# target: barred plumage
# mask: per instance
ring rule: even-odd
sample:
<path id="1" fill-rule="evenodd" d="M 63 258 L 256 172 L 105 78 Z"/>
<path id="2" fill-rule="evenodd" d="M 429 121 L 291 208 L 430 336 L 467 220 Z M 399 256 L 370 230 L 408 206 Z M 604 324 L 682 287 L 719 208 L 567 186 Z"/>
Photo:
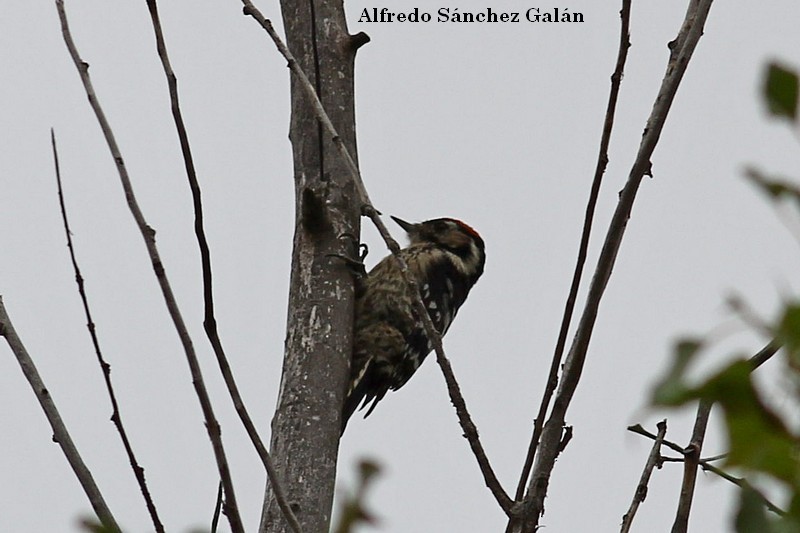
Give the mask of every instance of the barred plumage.
<path id="1" fill-rule="evenodd" d="M 396 260 L 390 255 L 377 264 L 364 279 L 359 282 L 355 307 L 354 346 L 351 368 L 351 377 L 344 406 L 342 432 L 355 409 L 371 404 L 365 416 L 369 415 L 389 390 L 397 390 L 405 384 L 433 349 L 421 322 L 414 313 L 411 296 Z M 466 224 L 456 219 L 442 218 L 414 224 L 392 217 L 408 234 L 411 243 L 400 252 L 419 287 L 426 308 L 437 330 L 444 336 L 469 292 L 483 272 L 485 260 L 484 242 L 477 232 Z"/>

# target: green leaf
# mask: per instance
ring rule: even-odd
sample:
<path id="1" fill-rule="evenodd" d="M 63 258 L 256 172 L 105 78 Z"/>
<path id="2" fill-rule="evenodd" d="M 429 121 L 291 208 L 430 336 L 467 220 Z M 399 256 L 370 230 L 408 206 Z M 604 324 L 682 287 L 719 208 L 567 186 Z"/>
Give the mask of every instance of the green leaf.
<path id="1" fill-rule="evenodd" d="M 794 491 L 787 514 L 785 515 L 776 523 L 774 528 L 777 533 L 797 533 L 800 529 L 800 495 L 798 491 Z"/>
<path id="2" fill-rule="evenodd" d="M 760 399 L 751 380 L 751 367 L 748 361 L 742 360 L 733 363 L 709 380 L 696 391 L 699 397 L 720 404 L 724 411 L 725 423 L 728 433 L 730 450 L 727 459 L 727 464 L 765 473 L 795 488 L 800 487 L 800 466 L 797 460 L 797 441 L 784 424 Z"/>
<path id="3" fill-rule="evenodd" d="M 374 479 L 376 475 L 380 473 L 380 465 L 375 461 L 368 459 L 364 459 L 359 462 L 358 466 L 359 470 L 360 478 L 362 482 L 365 487 Z"/>
<path id="4" fill-rule="evenodd" d="M 791 120 L 797 119 L 798 95 L 798 77 L 796 73 L 773 62 L 769 64 L 764 85 L 764 97 L 770 112 L 774 115 L 780 117 L 785 117 Z"/>
<path id="5" fill-rule="evenodd" d="M 702 347 L 702 341 L 695 338 L 684 338 L 677 342 L 673 352 L 673 360 L 666 376 L 654 387 L 652 403 L 659 406 L 679 406 L 697 397 L 685 382 L 685 375 L 689 366 Z"/>
<path id="6" fill-rule="evenodd" d="M 772 177 L 754 168 L 750 167 L 745 170 L 745 176 L 772 200 L 779 200 L 787 198 L 800 204 L 800 187 L 796 186 L 790 179 L 782 177 Z"/>
<path id="7" fill-rule="evenodd" d="M 738 533 L 769 533 L 773 530 L 767 516 L 763 503 L 753 489 L 746 487 L 740 492 L 739 504 L 735 519 L 735 531 Z"/>
<path id="8" fill-rule="evenodd" d="M 377 521 L 375 515 L 367 508 L 366 497 L 369 487 L 380 472 L 380 467 L 378 463 L 372 460 L 362 459 L 358 465 L 358 477 L 354 491 L 345 494 L 342 499 L 338 523 L 333 530 L 337 533 L 352 533 L 358 525 L 374 525 Z"/>
<path id="9" fill-rule="evenodd" d="M 777 340 L 782 343 L 787 352 L 787 358 L 790 366 L 797 371 L 800 367 L 800 304 L 794 303 L 785 305 L 784 313 L 777 326 L 776 333 Z"/>

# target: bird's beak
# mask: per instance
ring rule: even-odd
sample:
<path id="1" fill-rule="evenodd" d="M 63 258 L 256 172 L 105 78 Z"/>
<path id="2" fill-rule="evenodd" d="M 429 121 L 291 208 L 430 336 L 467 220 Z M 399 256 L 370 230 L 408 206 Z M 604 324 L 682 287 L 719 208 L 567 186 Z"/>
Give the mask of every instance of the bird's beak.
<path id="1" fill-rule="evenodd" d="M 417 227 L 417 224 L 410 223 L 403 220 L 399 218 L 394 216 L 390 216 L 398 225 L 408 233 L 411 233 L 415 231 Z"/>

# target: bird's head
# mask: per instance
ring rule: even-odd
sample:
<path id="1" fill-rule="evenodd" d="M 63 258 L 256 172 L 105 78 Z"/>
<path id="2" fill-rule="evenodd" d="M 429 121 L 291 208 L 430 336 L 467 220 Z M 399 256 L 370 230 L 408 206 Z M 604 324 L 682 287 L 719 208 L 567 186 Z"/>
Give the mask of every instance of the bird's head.
<path id="1" fill-rule="evenodd" d="M 469 225 L 457 219 L 451 218 L 437 218 L 418 223 L 410 223 L 396 217 L 390 217 L 407 232 L 411 245 L 426 243 L 430 243 L 442 248 L 458 256 L 470 270 L 476 270 L 478 276 L 482 272 L 485 259 L 484 241 L 478 233 Z"/>

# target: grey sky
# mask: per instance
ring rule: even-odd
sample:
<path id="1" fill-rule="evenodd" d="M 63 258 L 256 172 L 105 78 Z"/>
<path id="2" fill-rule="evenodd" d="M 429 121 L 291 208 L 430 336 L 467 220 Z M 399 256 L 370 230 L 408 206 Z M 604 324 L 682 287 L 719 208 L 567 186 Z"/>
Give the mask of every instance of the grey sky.
<path id="1" fill-rule="evenodd" d="M 357 23 L 362 8 L 384 5 L 355 0 L 347 4 L 351 32 L 366 31 L 373 39 L 357 55 L 358 148 L 362 171 L 376 208 L 412 221 L 452 215 L 473 225 L 487 242 L 487 268 L 444 342 L 494 468 L 510 493 L 516 483 L 555 341 L 574 261 L 618 43 L 618 3 L 581 1 L 561 5 L 586 17 L 582 24 Z M 549 532 L 615 531 L 628 504 L 651 443 L 627 434 L 625 426 L 669 417 L 669 439 L 686 443 L 694 415 L 646 411 L 646 397 L 678 334 L 716 332 L 722 340 L 702 368 L 734 351 L 755 352 L 762 344 L 723 304 L 735 292 L 766 317 L 794 290 L 800 248 L 782 219 L 742 177 L 745 164 L 797 177 L 800 159 L 797 139 L 786 127 L 766 118 L 757 95 L 765 61 L 777 57 L 800 67 L 800 3 L 784 0 L 754 9 L 752 3 L 736 0 L 715 5 L 652 162 L 654 178 L 644 181 L 592 340 L 584 377 L 568 416 L 575 436 L 556 466 L 543 522 Z M 0 120 L 4 133 L 0 139 L 0 294 L 113 511 L 128 531 L 147 531 L 150 525 L 116 435 L 79 304 L 58 211 L 49 141 L 51 125 L 58 136 L 67 207 L 98 330 L 136 450 L 169 531 L 207 525 L 216 491 L 216 472 L 186 364 L 123 197 L 113 165 L 62 41 L 53 3 L 11 2 L 0 22 Z M 242 15 L 238 1 L 162 2 L 160 9 L 203 190 L 215 272 L 219 327 L 240 386 L 265 436 L 269 428 L 281 367 L 293 217 L 287 68 L 262 30 Z M 199 264 L 192 231 L 190 200 L 145 2 L 66 1 L 72 29 L 113 128 L 207 372 L 247 526 L 257 525 L 264 480 L 261 466 L 235 416 L 202 333 Z M 371 500 L 384 533 L 501 531 L 506 522 L 485 486 L 459 427 L 437 366 L 430 359 L 402 391 L 388 396 L 368 420 L 353 417 L 341 445 L 341 483 L 349 481 L 357 457 L 375 457 L 386 467 Z M 71 531 L 89 508 L 6 344 L 0 352 L 0 531 Z M 634 4 L 630 50 L 588 272 L 634 155 L 686 3 L 645 2 Z M 680 466 L 668 465 L 656 472 L 637 522 L 640 531 L 665 531 L 671 522 L 679 489 Z M 692 523 L 697 531 L 726 531 L 733 493 L 724 482 L 701 475 Z M 394 10 L 485 9 L 489 5 L 471 1 L 454 4 L 385 3 Z M 364 226 L 370 266 L 386 254 L 373 228 Z M 708 453 L 725 450 L 716 423 L 712 424 Z M 519 12 L 535 5 L 506 0 L 492 9 Z M 277 2 L 261 4 L 263 12 L 281 26 Z"/>

